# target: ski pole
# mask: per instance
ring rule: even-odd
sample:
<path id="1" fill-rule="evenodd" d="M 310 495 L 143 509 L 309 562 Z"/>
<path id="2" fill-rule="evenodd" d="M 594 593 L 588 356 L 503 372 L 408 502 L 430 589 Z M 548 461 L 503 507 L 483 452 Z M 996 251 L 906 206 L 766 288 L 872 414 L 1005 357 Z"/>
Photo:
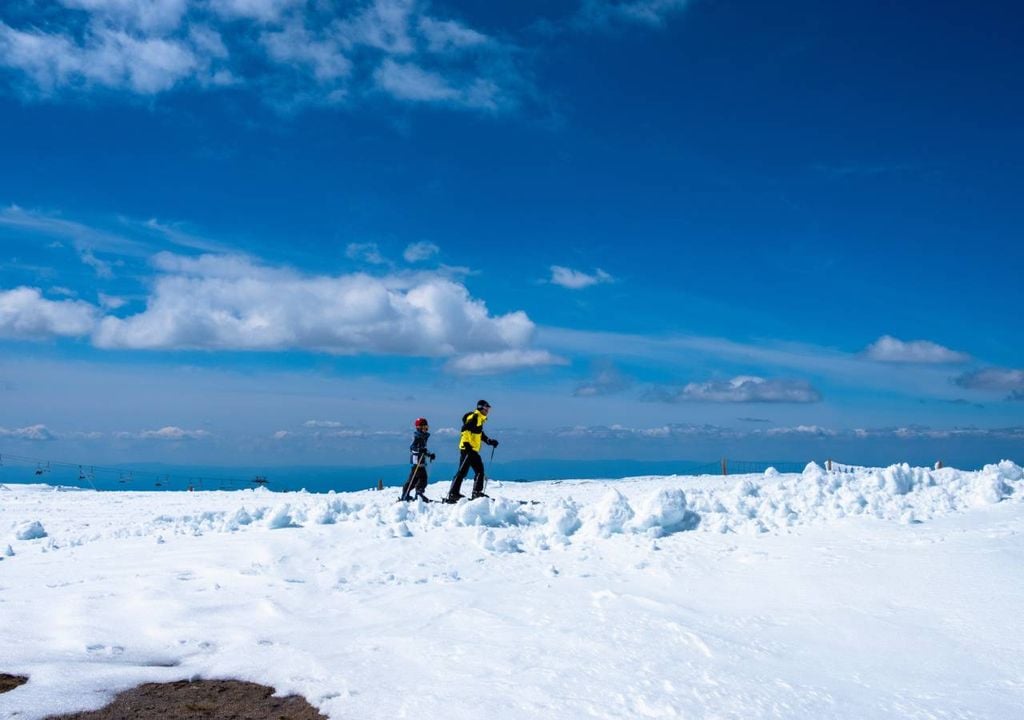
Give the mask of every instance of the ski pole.
<path id="1" fill-rule="evenodd" d="M 450 484 L 448 496 L 450 499 L 455 486 L 455 480 L 459 475 L 462 471 L 466 464 L 469 458 L 468 453 L 464 453 L 464 456 L 457 471 Z"/>
<path id="2" fill-rule="evenodd" d="M 493 459 L 495 450 L 495 446 L 493 444 L 489 460 L 489 465 L 493 465 Z M 487 484 L 489 477 L 487 474 L 484 475 L 483 490 L 481 491 L 485 492 L 486 490 Z"/>
<path id="3" fill-rule="evenodd" d="M 401 496 L 400 497 L 400 501 L 405 501 L 412 490 L 412 485 L 415 479 L 419 469 L 421 467 L 423 458 L 425 453 L 419 453 L 418 461 L 411 472 L 409 478 L 403 487 Z"/>

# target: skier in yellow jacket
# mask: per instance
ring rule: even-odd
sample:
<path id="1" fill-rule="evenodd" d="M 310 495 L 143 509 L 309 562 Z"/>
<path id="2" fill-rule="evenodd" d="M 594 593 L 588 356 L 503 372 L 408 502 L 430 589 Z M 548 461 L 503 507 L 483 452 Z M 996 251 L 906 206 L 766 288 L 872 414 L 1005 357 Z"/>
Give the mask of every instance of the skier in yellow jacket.
<path id="1" fill-rule="evenodd" d="M 484 465 L 479 452 L 483 443 L 496 448 L 499 444 L 497 440 L 488 437 L 483 430 L 483 426 L 487 419 L 490 407 L 486 400 L 480 400 L 477 404 L 476 409 L 465 414 L 462 419 L 462 430 L 459 441 L 460 453 L 460 464 L 457 472 L 452 481 L 448 495 L 443 501 L 447 503 L 456 503 L 462 496 L 461 485 L 471 467 L 475 474 L 471 498 L 488 497 L 483 493 L 485 476 Z"/>

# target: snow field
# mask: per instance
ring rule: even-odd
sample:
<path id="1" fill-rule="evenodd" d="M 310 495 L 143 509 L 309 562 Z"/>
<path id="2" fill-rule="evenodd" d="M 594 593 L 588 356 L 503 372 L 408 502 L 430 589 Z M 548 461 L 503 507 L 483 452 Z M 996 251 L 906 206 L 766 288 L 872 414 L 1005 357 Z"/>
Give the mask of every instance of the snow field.
<path id="1" fill-rule="evenodd" d="M 230 493 L 99 493 L 10 484 L 0 495 L 0 621 L 0 671 L 29 675 L 31 682 L 0 697 L 0 717 L 31 718 L 102 705 L 117 691 L 142 682 L 198 677 L 232 677 L 272 685 L 281 693 L 298 693 L 334 717 L 708 717 L 1024 717 L 1024 636 L 1018 616 L 1024 600 L 1024 472 L 1007 461 L 974 473 L 895 466 L 827 472 L 812 464 L 800 475 L 639 478 L 609 482 L 491 483 L 493 499 L 450 505 L 394 502 L 398 490 L 344 494 L 272 493 L 263 489 Z"/>

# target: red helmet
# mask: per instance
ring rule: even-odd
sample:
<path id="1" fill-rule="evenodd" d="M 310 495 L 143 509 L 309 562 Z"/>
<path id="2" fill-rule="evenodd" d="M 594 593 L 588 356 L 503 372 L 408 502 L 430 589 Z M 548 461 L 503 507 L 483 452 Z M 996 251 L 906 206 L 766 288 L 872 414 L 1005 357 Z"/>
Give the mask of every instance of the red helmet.
<path id="1" fill-rule="evenodd" d="M 419 417 L 414 421 L 414 425 L 416 428 L 425 427 L 429 426 L 427 419 L 423 417 Z"/>

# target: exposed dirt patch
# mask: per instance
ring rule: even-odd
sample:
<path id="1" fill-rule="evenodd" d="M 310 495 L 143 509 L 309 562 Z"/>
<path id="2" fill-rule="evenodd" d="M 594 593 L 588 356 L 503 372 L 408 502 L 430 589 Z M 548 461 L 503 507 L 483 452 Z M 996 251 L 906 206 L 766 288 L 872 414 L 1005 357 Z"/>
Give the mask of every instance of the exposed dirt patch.
<path id="1" fill-rule="evenodd" d="M 0 693 L 7 692 L 27 682 L 28 678 L 21 676 L 0 673 Z"/>
<path id="2" fill-rule="evenodd" d="M 273 697 L 273 688 L 251 683 L 232 680 L 200 680 L 169 683 L 147 683 L 119 694 L 109 705 L 98 710 L 50 717 L 46 720 L 327 720 L 301 696 Z"/>

